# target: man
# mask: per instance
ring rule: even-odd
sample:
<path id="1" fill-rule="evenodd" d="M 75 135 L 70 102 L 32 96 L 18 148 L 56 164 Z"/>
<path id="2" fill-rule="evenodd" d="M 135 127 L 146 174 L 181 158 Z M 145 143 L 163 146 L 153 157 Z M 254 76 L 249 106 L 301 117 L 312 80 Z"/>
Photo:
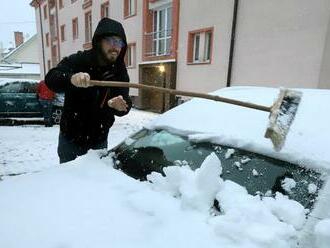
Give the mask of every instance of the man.
<path id="1" fill-rule="evenodd" d="M 54 97 L 55 97 L 55 93 L 49 89 L 46 85 L 44 80 L 41 80 L 38 85 L 37 90 L 37 95 L 40 105 L 41 106 L 44 119 L 44 123 L 46 127 L 50 127 L 53 125 L 52 114 L 52 109 L 53 105 L 52 105 Z"/>
<path id="2" fill-rule="evenodd" d="M 61 163 L 73 160 L 78 156 L 85 154 L 90 149 L 102 149 L 107 147 L 107 138 L 109 129 L 113 124 L 115 119 L 113 115 L 122 116 L 128 113 L 131 107 L 131 101 L 128 94 L 128 88 L 105 87 L 90 86 L 90 79 L 97 80 L 105 80 L 129 82 L 129 78 L 124 61 L 127 45 L 125 31 L 120 23 L 108 18 L 103 18 L 98 24 L 92 40 L 92 49 L 74 54 L 63 59 L 56 68 L 51 69 L 46 76 L 45 80 L 48 87 L 56 92 L 65 92 L 65 101 L 60 126 L 60 130 L 58 148 L 58 153 Z"/>

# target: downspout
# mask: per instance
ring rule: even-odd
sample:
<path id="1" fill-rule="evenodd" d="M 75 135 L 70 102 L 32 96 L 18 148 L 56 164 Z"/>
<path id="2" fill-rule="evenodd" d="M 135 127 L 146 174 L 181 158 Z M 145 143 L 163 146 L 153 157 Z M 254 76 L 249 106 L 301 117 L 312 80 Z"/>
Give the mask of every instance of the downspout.
<path id="1" fill-rule="evenodd" d="M 234 5 L 232 23 L 231 38 L 230 49 L 229 60 L 228 64 L 227 81 L 226 87 L 230 87 L 231 85 L 232 70 L 235 44 L 236 29 L 237 23 L 237 14 L 238 10 L 239 0 L 235 0 Z"/>
<path id="2" fill-rule="evenodd" d="M 42 50 L 42 54 L 43 64 L 44 76 L 46 73 L 45 60 L 44 45 L 43 36 L 44 38 L 43 31 L 42 18 L 41 9 L 41 5 L 40 1 L 37 1 L 37 2 L 39 6 L 39 12 L 40 24 L 41 34 Z"/>

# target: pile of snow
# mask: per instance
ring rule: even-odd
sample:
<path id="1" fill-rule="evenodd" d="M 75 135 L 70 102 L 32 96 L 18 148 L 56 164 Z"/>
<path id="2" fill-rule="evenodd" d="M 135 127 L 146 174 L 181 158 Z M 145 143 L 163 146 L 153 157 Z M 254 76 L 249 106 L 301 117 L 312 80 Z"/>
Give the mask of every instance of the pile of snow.
<path id="1" fill-rule="evenodd" d="M 326 219 L 321 221 L 315 226 L 314 232 L 315 230 L 316 241 L 317 247 L 320 248 L 328 248 L 330 243 L 330 219 Z"/>
<path id="2" fill-rule="evenodd" d="M 245 188 L 231 181 L 223 181 L 219 176 L 222 172 L 221 163 L 215 154 L 208 156 L 198 170 L 193 171 L 188 167 L 169 167 L 164 170 L 166 177 L 153 172 L 148 178 L 153 183 L 137 181 L 112 168 L 113 164 L 111 157 L 99 159 L 100 151 L 91 151 L 86 155 L 81 157 L 60 167 L 49 168 L 43 172 L 8 178 L 0 183 L 0 238 L 0 247 L 32 247 L 36 248 L 61 247 L 123 247 L 223 247 L 228 248 L 249 247 L 286 248 L 296 243 L 297 235 L 305 220 L 306 210 L 298 203 L 280 194 L 273 198 L 248 195 Z M 215 198 L 219 202 L 220 212 L 211 211 Z"/>
<path id="3" fill-rule="evenodd" d="M 330 169 L 330 153 L 327 151 L 330 146 L 330 131 L 328 123 L 330 123 L 330 115 L 323 114 L 328 112 L 328 106 L 330 106 L 330 90 L 304 89 L 296 89 L 303 93 L 302 99 L 295 118 L 289 132 L 283 149 L 279 152 L 274 151 L 270 140 L 263 137 L 268 124 L 269 113 L 214 101 L 202 99 L 193 99 L 165 113 L 147 127 L 151 129 L 163 128 L 181 135 L 186 135 L 193 141 L 209 141 L 213 143 L 225 145 L 250 151 L 308 167 Z M 279 89 L 256 87 L 230 87 L 215 92 L 212 94 L 267 106 L 271 106 L 278 95 Z"/>

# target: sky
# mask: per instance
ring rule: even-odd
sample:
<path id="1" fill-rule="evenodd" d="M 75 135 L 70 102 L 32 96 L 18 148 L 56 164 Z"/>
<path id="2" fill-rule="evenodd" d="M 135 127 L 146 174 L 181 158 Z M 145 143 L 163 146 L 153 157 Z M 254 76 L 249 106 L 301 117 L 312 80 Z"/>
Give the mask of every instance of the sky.
<path id="1" fill-rule="evenodd" d="M 22 31 L 25 37 L 29 36 L 30 37 L 36 33 L 36 29 L 35 14 L 34 8 L 29 5 L 32 0 L 1 0 L 0 6 L 1 10 L 0 21 L 0 48 L 2 43 L 3 48 L 14 47 L 14 31 Z"/>

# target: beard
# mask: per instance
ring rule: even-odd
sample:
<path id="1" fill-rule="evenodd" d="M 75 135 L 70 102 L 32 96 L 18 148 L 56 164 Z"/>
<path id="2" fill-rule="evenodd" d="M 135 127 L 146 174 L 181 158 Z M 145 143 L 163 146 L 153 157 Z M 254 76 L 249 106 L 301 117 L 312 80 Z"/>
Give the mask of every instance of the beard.
<path id="1" fill-rule="evenodd" d="M 119 53 L 118 51 L 113 49 L 108 49 L 110 50 L 105 51 L 99 46 L 97 50 L 100 57 L 101 61 L 106 64 L 111 64 L 115 63 L 119 55 Z"/>
<path id="2" fill-rule="evenodd" d="M 103 52 L 108 61 L 113 63 L 114 62 L 116 61 L 119 55 L 118 51 L 114 50 L 109 50 L 105 52 Z"/>

